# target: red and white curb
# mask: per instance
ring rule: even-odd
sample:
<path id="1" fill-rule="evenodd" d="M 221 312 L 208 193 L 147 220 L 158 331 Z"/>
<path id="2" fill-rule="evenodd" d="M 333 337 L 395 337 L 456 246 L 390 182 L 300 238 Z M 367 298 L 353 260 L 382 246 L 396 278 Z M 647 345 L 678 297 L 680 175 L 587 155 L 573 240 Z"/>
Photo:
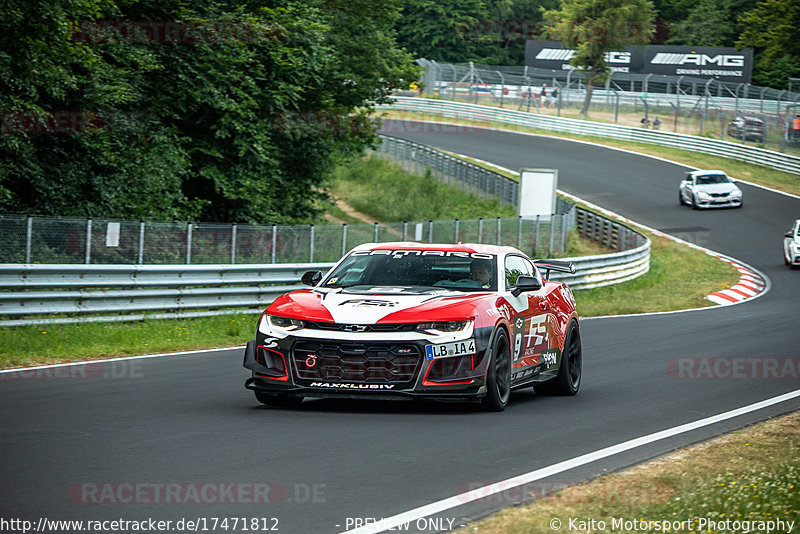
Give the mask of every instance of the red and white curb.
<path id="1" fill-rule="evenodd" d="M 766 288 L 766 284 L 760 275 L 749 268 L 721 256 L 717 256 L 722 260 L 731 264 L 740 272 L 740 279 L 738 283 L 730 288 L 713 293 L 705 298 L 720 305 L 726 305 L 735 304 L 758 295 Z"/>

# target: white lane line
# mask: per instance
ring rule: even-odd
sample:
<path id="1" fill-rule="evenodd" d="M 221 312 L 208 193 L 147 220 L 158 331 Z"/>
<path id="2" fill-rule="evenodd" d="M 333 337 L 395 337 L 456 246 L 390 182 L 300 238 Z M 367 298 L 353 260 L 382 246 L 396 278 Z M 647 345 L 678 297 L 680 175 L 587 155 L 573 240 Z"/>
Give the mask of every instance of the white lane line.
<path id="1" fill-rule="evenodd" d="M 526 484 L 615 455 L 684 433 L 743 415 L 800 397 L 800 389 L 785 394 L 709 417 L 650 434 L 614 445 L 539 469 L 499 482 L 478 488 L 398 514 L 358 528 L 346 531 L 340 534 L 376 534 L 459 506 Z"/>
<path id="2" fill-rule="evenodd" d="M 246 346 L 231 347 L 186 351 L 167 353 L 140 355 L 124 357 L 92 360 L 83 360 L 83 361 L 43 365 L 30 367 L 12 368 L 0 370 L 0 374 L 22 372 L 64 367 L 87 365 L 128 360 L 156 358 L 172 356 L 188 355 L 209 352 L 213 352 L 240 349 L 244 349 Z"/>

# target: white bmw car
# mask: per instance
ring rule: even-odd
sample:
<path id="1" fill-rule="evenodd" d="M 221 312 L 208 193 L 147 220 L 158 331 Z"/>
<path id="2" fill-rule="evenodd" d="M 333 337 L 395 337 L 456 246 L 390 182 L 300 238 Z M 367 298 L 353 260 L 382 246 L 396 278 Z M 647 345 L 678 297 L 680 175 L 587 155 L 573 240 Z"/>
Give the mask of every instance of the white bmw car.
<path id="1" fill-rule="evenodd" d="M 796 219 L 793 224 L 791 230 L 784 235 L 783 245 L 784 263 L 793 268 L 800 266 L 800 219 Z"/>
<path id="2" fill-rule="evenodd" d="M 723 207 L 742 207 L 742 190 L 721 170 L 695 170 L 687 173 L 686 178 L 681 181 L 679 188 L 679 205 L 690 205 L 695 209 Z"/>

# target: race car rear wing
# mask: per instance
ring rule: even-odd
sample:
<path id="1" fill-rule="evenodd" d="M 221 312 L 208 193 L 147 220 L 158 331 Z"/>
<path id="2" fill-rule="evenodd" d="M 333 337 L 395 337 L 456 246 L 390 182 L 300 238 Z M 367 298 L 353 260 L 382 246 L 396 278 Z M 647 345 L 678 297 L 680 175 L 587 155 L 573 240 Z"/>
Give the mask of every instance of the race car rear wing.
<path id="1" fill-rule="evenodd" d="M 545 278 L 549 280 L 549 274 L 551 270 L 573 274 L 576 272 L 574 264 L 568 261 L 553 260 L 547 259 L 533 261 L 534 263 L 540 270 L 545 270 Z"/>

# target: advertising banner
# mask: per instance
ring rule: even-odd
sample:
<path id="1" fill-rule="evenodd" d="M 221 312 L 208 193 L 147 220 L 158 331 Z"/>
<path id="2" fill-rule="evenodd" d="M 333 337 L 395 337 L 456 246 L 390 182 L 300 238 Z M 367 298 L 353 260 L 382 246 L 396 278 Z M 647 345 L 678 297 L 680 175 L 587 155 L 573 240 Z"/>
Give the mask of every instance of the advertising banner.
<path id="1" fill-rule="evenodd" d="M 622 50 L 606 53 L 606 61 L 613 72 L 637 74 L 653 74 L 675 76 L 688 76 L 700 78 L 712 78 L 720 81 L 746 83 L 751 81 L 753 58 L 753 49 L 737 50 L 731 47 L 699 47 L 656 45 L 630 46 Z M 539 41 L 527 40 L 526 45 L 526 65 L 535 68 L 562 71 L 571 69 L 570 61 L 575 51 L 566 47 L 559 41 Z"/>

